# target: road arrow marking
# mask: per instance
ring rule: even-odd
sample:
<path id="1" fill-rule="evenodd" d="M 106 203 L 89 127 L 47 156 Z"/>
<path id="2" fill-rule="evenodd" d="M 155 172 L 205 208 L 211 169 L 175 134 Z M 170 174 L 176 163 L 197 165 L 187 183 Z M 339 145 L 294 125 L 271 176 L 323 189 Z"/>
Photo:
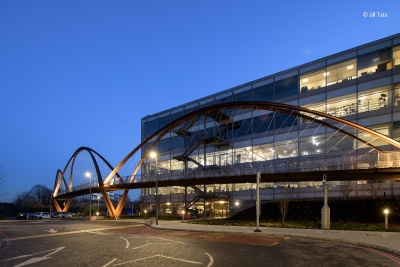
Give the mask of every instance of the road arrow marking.
<path id="1" fill-rule="evenodd" d="M 52 227 L 50 230 L 45 230 L 46 232 L 53 233 L 53 234 L 58 232 L 58 230 L 54 230 Z"/>
<path id="2" fill-rule="evenodd" d="M 23 255 L 16 257 L 4 260 L 4 261 L 8 261 L 12 260 L 25 258 L 34 256 L 35 255 L 44 253 L 49 252 L 48 254 L 41 257 L 34 257 L 23 262 L 17 265 L 14 266 L 16 267 L 23 266 L 31 264 L 45 260 L 50 259 L 52 258 L 49 256 L 58 252 L 65 248 L 66 247 L 60 247 L 58 248 L 49 250 L 36 253 L 28 255 Z"/>

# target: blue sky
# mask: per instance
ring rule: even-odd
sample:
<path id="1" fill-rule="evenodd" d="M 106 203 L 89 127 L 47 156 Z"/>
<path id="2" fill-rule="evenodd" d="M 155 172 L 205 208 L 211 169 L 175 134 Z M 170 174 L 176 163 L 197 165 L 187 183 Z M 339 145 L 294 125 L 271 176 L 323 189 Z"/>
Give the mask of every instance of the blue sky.
<path id="1" fill-rule="evenodd" d="M 140 118 L 295 66 L 400 32 L 400 11 L 397 0 L 277 1 L 208 1 L 188 0 L 150 1 L 52 0 L 43 1 L 1 0 L 0 6 L 0 164 L 7 174 L 4 186 L 7 193 L 0 201 L 12 201 L 17 193 L 30 190 L 34 184 L 42 184 L 52 188 L 57 169 L 62 169 L 74 151 L 81 146 L 88 146 L 99 152 L 113 165 L 117 165 L 140 141 Z M 388 18 L 364 17 L 363 12 L 387 12 Z M 140 192 L 132 191 L 130 195 L 134 200 Z"/>

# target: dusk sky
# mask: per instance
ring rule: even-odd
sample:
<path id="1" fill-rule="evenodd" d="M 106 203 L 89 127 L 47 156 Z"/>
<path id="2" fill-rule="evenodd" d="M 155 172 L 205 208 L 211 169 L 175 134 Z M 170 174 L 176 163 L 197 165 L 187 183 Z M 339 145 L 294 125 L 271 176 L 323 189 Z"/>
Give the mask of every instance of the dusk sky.
<path id="1" fill-rule="evenodd" d="M 276 1 L 258 0 L 248 1 L 222 0 L 206 1 L 186 0 L 150 1 L 128 0 L 109 1 L 95 0 L 0 0 L 0 164 L 7 174 L 4 184 L 6 195 L 0 197 L 0 202 L 12 202 L 16 194 L 30 190 L 35 184 L 42 184 L 52 189 L 57 169 L 63 169 L 73 152 L 82 145 L 97 151 L 115 166 L 134 148 L 140 143 L 141 118 L 283 70 L 400 32 L 400 9 L 398 0 Z M 140 195 L 138 190 L 130 192 L 131 199 L 135 199 Z M 386 17 L 378 17 L 378 12 L 387 13 Z"/>

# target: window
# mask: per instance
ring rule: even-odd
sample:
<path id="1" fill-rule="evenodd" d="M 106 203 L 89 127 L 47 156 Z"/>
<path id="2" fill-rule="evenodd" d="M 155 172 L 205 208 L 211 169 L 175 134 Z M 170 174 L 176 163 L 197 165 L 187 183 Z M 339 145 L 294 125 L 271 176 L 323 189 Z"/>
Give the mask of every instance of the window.
<path id="1" fill-rule="evenodd" d="M 301 93 L 306 92 L 310 90 L 318 89 L 326 86 L 326 79 L 327 73 L 324 69 L 312 73 L 304 74 L 300 76 L 300 91 Z"/>
<path id="2" fill-rule="evenodd" d="M 327 113 L 334 116 L 339 117 L 350 115 L 356 113 L 357 102 L 356 99 L 355 94 L 351 94 L 351 95 L 344 96 L 336 98 L 330 99 L 327 105 Z"/>
<path id="3" fill-rule="evenodd" d="M 253 161 L 260 161 L 271 160 L 275 158 L 276 157 L 274 147 L 273 149 L 273 144 L 263 144 L 265 145 L 255 146 L 253 148 L 253 154 L 252 152 Z"/>
<path id="4" fill-rule="evenodd" d="M 364 132 L 358 131 L 358 137 L 369 143 L 374 146 L 381 146 L 386 145 L 388 144 L 384 141 L 369 134 Z M 384 135 L 389 136 L 389 126 L 388 124 L 384 124 L 382 125 L 378 125 L 370 127 L 368 127 L 368 128 Z M 365 147 L 366 145 L 360 142 L 359 143 L 359 147 Z"/>
<path id="5" fill-rule="evenodd" d="M 174 121 L 179 118 L 183 116 L 184 114 L 183 109 L 182 111 L 178 111 L 178 112 L 172 114 L 171 117 L 171 122 Z"/>
<path id="6" fill-rule="evenodd" d="M 396 106 L 400 106 L 400 83 L 396 84 L 394 84 L 395 99 L 394 104 Z"/>
<path id="7" fill-rule="evenodd" d="M 325 147 L 324 143 L 326 139 L 325 134 L 321 134 L 323 135 L 316 135 L 305 137 L 300 138 L 299 142 L 300 144 L 300 154 L 303 156 L 324 153 L 325 151 Z"/>
<path id="8" fill-rule="evenodd" d="M 395 121 L 397 122 L 393 122 L 393 134 L 392 138 L 397 139 L 395 140 L 400 140 L 400 121 Z"/>
<path id="9" fill-rule="evenodd" d="M 292 127 L 296 125 L 297 125 L 297 120 L 296 116 L 293 116 L 289 114 L 285 114 L 277 113 L 275 116 L 275 130 L 278 130 L 282 128 L 288 127 Z M 288 130 L 283 130 L 286 131 Z"/>
<path id="10" fill-rule="evenodd" d="M 272 112 L 267 112 L 264 114 L 262 114 L 258 116 L 254 116 L 253 121 L 253 133 L 255 133 L 266 132 L 274 129 L 274 113 Z"/>
<path id="11" fill-rule="evenodd" d="M 353 144 L 354 146 L 354 140 L 353 138 L 338 132 L 331 132 L 327 134 L 327 137 L 325 141 L 325 145 L 327 153 L 330 153 L 336 151 L 350 150 L 354 149 Z M 355 133 L 350 131 L 351 135 Z"/>
<path id="12" fill-rule="evenodd" d="M 363 93 L 359 95 L 358 100 L 358 113 L 375 110 L 388 107 L 389 105 L 389 101 L 388 88 L 378 88 Z"/>
<path id="13" fill-rule="evenodd" d="M 273 83 L 270 83 L 253 89 L 253 100 L 256 101 L 264 101 L 269 102 L 274 100 L 274 94 L 273 89 L 274 91 L 274 87 Z"/>
<path id="14" fill-rule="evenodd" d="M 321 103 L 315 103 L 308 105 L 303 106 L 303 107 L 308 109 L 317 111 L 326 113 L 326 109 L 325 106 L 326 106 L 324 102 L 319 102 Z M 313 114 L 305 112 L 301 112 L 301 114 L 304 114 L 313 118 L 319 119 L 325 119 L 321 117 L 317 117 Z M 310 123 L 310 121 L 306 119 L 301 118 L 301 123 Z M 331 115 L 333 115 L 332 113 Z"/>
<path id="15" fill-rule="evenodd" d="M 341 63 L 330 66 L 327 69 L 326 75 L 327 77 L 327 86 L 339 83 L 348 81 L 356 78 L 356 68 L 357 68 L 355 59 L 352 59 Z"/>
<path id="16" fill-rule="evenodd" d="M 298 92 L 298 77 L 297 75 L 275 82 L 275 99 L 278 99 L 286 97 L 293 95 L 296 95 Z"/>
<path id="17" fill-rule="evenodd" d="M 230 102 L 232 102 L 232 92 L 229 92 L 216 96 L 215 103 L 216 104 Z"/>
<path id="18" fill-rule="evenodd" d="M 160 118 L 159 119 L 158 125 L 159 129 L 160 129 L 165 126 L 169 124 L 170 122 L 170 115 L 167 115 L 167 116 Z"/>
<path id="19" fill-rule="evenodd" d="M 393 48 L 393 64 L 395 68 L 396 68 L 400 67 L 400 46 L 398 46 Z"/>
<path id="20" fill-rule="evenodd" d="M 233 97 L 234 101 L 252 101 L 252 93 L 251 88 L 250 90 L 246 90 L 246 91 L 234 94 Z"/>
<path id="21" fill-rule="evenodd" d="M 144 125 L 146 125 L 146 137 L 152 134 L 158 130 L 158 125 L 157 120 L 153 120 L 153 121 L 148 122 Z"/>
<path id="22" fill-rule="evenodd" d="M 278 142 L 275 143 L 274 148 L 275 158 L 280 158 L 297 157 L 297 152 L 298 148 L 297 139 L 289 139 L 291 140 L 287 140 Z"/>
<path id="23" fill-rule="evenodd" d="M 386 49 L 375 52 L 359 57 L 357 61 L 358 71 L 357 75 L 358 77 L 362 77 L 378 72 L 385 71 L 389 69 L 391 69 L 391 61 L 392 57 L 390 49 Z"/>

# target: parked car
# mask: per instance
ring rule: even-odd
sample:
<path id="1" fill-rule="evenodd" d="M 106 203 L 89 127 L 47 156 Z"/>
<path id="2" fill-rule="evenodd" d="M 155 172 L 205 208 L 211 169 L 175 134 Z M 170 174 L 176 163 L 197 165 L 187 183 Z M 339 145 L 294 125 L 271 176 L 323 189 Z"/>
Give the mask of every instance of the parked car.
<path id="1" fill-rule="evenodd" d="M 48 212 L 35 212 L 34 215 L 39 219 L 49 219 L 50 217 L 50 213 Z"/>
<path id="2" fill-rule="evenodd" d="M 68 212 L 62 212 L 61 215 L 62 218 L 72 218 L 72 214 Z"/>
<path id="3" fill-rule="evenodd" d="M 51 214 L 51 218 L 61 218 L 62 216 L 62 212 L 52 212 Z"/>
<path id="4" fill-rule="evenodd" d="M 16 217 L 17 220 L 33 220 L 40 219 L 37 216 L 32 213 L 18 213 L 18 215 Z"/>

